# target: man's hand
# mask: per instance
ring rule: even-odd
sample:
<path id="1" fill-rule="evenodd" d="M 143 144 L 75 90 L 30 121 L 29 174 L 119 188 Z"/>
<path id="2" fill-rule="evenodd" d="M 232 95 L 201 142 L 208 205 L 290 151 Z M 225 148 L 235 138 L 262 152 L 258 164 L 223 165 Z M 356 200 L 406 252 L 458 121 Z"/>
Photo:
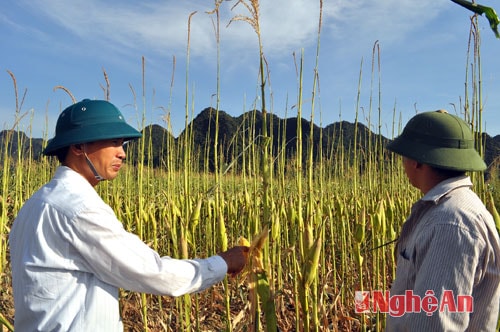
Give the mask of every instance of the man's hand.
<path id="1" fill-rule="evenodd" d="M 234 276 L 241 272 L 247 263 L 248 261 L 249 247 L 245 246 L 236 246 L 231 248 L 224 252 L 217 254 L 222 257 L 225 261 L 228 267 L 228 274 Z"/>

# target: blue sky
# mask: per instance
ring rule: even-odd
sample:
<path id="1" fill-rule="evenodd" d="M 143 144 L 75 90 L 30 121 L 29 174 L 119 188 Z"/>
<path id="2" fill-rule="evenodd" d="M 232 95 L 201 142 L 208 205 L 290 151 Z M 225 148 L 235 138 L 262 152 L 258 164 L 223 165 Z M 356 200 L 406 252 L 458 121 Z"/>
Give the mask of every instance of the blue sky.
<path id="1" fill-rule="evenodd" d="M 105 71 L 110 82 L 110 100 L 121 109 L 130 124 L 140 129 L 145 115 L 145 124 L 156 123 L 167 127 L 165 119 L 169 117 L 173 134 L 177 136 L 184 127 L 187 108 L 190 120 L 206 107 L 216 106 L 217 84 L 219 78 L 220 109 L 234 116 L 260 106 L 258 83 L 258 37 L 248 22 L 229 20 L 236 15 L 250 15 L 241 4 L 232 9 L 236 1 L 222 1 L 220 8 L 220 52 L 218 69 L 217 45 L 214 30 L 215 15 L 206 13 L 214 9 L 214 1 L 198 0 L 146 0 L 142 1 L 122 0 L 5 0 L 0 13 L 0 129 L 11 129 L 16 122 L 16 101 L 11 73 L 15 76 L 20 100 L 24 96 L 19 114 L 27 114 L 18 124 L 18 129 L 30 132 L 32 137 L 52 137 L 58 114 L 72 102 L 68 94 L 55 86 L 64 86 L 79 100 L 86 98 L 104 99 Z M 444 109 L 462 115 L 465 98 L 466 68 L 469 36 L 471 12 L 447 0 L 324 0 L 318 69 L 319 82 L 315 102 L 311 102 L 317 45 L 319 0 L 260 0 L 260 24 L 262 41 L 270 75 L 266 92 L 268 110 L 281 117 L 297 116 L 298 85 L 297 66 L 303 53 L 303 117 L 309 119 L 314 105 L 314 123 L 323 126 L 341 120 L 353 122 L 357 105 L 360 121 L 366 124 L 371 120 L 373 130 L 378 130 L 378 109 L 380 104 L 382 134 L 392 138 L 393 119 L 404 124 L 417 112 Z M 500 39 L 496 39 L 485 17 L 480 17 L 483 121 L 483 129 L 493 136 L 500 134 Z M 377 40 L 380 52 L 380 75 L 376 59 L 372 72 L 373 48 Z M 196 11 L 191 20 L 189 56 L 188 62 L 188 17 Z M 500 8 L 499 1 L 485 0 L 480 4 Z"/>

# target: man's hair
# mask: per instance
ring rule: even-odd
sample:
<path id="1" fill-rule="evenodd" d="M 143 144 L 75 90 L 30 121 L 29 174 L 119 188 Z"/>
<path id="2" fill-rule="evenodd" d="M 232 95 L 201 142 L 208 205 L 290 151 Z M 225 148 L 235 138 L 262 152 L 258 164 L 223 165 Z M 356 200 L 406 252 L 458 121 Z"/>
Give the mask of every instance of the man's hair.
<path id="1" fill-rule="evenodd" d="M 62 148 L 61 148 L 54 152 L 53 155 L 55 155 L 60 163 L 64 163 L 65 160 L 68 152 L 69 150 L 69 146 L 67 146 Z"/>

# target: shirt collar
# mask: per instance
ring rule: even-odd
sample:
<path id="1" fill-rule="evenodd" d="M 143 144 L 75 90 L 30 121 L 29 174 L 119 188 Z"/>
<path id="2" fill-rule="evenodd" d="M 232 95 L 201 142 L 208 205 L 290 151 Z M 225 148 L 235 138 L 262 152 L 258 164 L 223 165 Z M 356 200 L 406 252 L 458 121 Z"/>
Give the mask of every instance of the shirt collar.
<path id="1" fill-rule="evenodd" d="M 439 183 L 423 196 L 421 200 L 424 201 L 430 201 L 437 205 L 438 200 L 447 194 L 451 191 L 460 187 L 467 187 L 472 188 L 472 183 L 470 177 L 466 175 L 462 175 L 464 176 L 455 177 L 447 179 Z"/>
<path id="2" fill-rule="evenodd" d="M 59 165 L 61 166 L 58 166 L 54 175 L 54 179 L 70 179 L 82 187 L 89 186 L 92 188 L 92 186 L 82 175 L 71 168 L 63 165 Z"/>

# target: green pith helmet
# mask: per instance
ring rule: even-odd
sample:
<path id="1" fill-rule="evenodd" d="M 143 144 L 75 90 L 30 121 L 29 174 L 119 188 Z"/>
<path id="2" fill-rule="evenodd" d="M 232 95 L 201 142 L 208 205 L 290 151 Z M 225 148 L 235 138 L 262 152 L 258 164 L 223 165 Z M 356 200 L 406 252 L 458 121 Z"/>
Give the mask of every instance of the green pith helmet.
<path id="1" fill-rule="evenodd" d="M 122 114 L 114 105 L 107 101 L 103 100 L 93 100 L 85 99 L 68 107 L 59 115 L 56 126 L 55 136 L 49 142 L 43 153 L 48 156 L 56 154 L 57 150 L 75 144 L 85 143 L 103 140 L 121 138 L 127 140 L 142 137 L 141 133 L 126 123 Z"/>
<path id="2" fill-rule="evenodd" d="M 475 149 L 474 144 L 474 137 L 467 123 L 460 118 L 443 110 L 421 113 L 413 117 L 407 124 L 403 130 L 402 134 L 387 145 L 387 149 L 398 154 L 425 164 L 438 168 L 462 171 L 481 171 L 486 169 L 486 165 L 481 157 Z"/>

